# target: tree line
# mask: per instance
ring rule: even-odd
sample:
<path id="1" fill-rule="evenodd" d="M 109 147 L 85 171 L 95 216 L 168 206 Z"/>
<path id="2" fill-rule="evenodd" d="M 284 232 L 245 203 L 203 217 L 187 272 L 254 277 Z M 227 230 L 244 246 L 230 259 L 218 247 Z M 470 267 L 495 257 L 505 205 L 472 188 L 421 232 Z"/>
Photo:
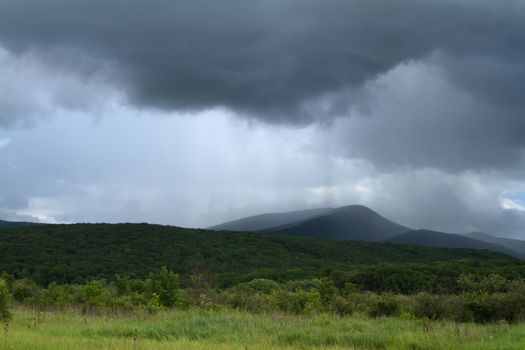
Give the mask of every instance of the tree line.
<path id="1" fill-rule="evenodd" d="M 461 275 L 457 281 L 458 289 L 451 293 L 422 291 L 410 294 L 361 290 L 355 283 L 347 282 L 341 287 L 330 277 L 282 282 L 259 278 L 221 290 L 213 286 L 213 276 L 203 273 L 193 274 L 187 287 L 181 286 L 179 276 L 164 266 L 159 271 L 152 273 L 144 280 L 118 276 L 111 280 L 91 280 L 81 284 L 60 284 L 53 282 L 43 288 L 28 278 L 18 279 L 4 273 L 0 279 L 0 319 L 7 321 L 11 316 L 10 307 L 15 304 L 33 308 L 38 311 L 75 309 L 84 313 L 109 313 L 116 314 L 140 312 L 152 314 L 164 309 L 204 308 L 209 309 L 231 308 L 256 313 L 278 312 L 299 315 L 321 313 L 330 313 L 344 317 L 357 313 L 371 317 L 394 316 L 409 318 L 421 318 L 434 320 L 445 319 L 461 322 L 478 322 L 483 323 L 499 321 L 516 322 L 525 320 L 525 281 L 521 279 L 508 279 L 495 273 L 482 277 L 469 274 Z"/>

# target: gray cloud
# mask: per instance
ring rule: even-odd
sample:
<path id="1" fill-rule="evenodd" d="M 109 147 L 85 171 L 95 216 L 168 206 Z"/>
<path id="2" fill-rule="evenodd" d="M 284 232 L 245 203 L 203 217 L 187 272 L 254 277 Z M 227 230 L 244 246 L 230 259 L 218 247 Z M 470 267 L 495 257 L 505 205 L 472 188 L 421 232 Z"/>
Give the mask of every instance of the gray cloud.
<path id="1" fill-rule="evenodd" d="M 330 118 L 348 108 L 356 99 L 353 93 L 366 82 L 408 60 L 425 60 L 437 50 L 441 53 L 443 66 L 459 86 L 499 104 L 511 101 L 522 111 L 525 89 L 516 89 L 524 81 L 522 63 L 525 58 L 525 25 L 524 4 L 519 1 L 354 1 L 274 0 L 256 1 L 230 0 L 218 2 L 213 0 L 179 1 L 156 0 L 147 2 L 135 0 L 52 1 L 24 0 L 4 0 L 0 5 L 0 42 L 15 53 L 33 51 L 53 62 L 90 74 L 99 69 L 101 62 L 112 68 L 131 102 L 137 105 L 165 109 L 205 109 L 221 106 L 271 122 L 306 123 L 319 118 Z M 346 98 L 333 101 L 330 96 L 346 93 Z"/>
<path id="2" fill-rule="evenodd" d="M 525 224 L 525 210 L 510 210 L 503 207 L 501 202 L 506 198 L 504 191 L 520 185 L 490 173 L 472 173 L 450 174 L 434 169 L 421 169 L 417 170 L 402 170 L 386 174 L 373 176 L 370 186 L 374 195 L 364 201 L 385 215 L 398 221 L 415 228 L 428 228 L 446 232 L 461 233 L 473 231 L 491 232 L 497 235 L 515 235 L 523 237 Z"/>
<path id="3" fill-rule="evenodd" d="M 525 154 L 525 119 L 523 114 L 511 108 L 498 108 L 488 101 L 483 101 L 460 89 L 444 77 L 439 66 L 414 62 L 408 62 L 384 75 L 369 85 L 369 93 L 374 99 L 366 113 L 355 112 L 356 117 L 337 120 L 333 128 L 328 128 L 322 137 L 332 143 L 332 151 L 350 157 L 367 159 L 387 171 L 397 167 L 433 167 L 447 171 L 460 172 L 468 169 L 477 171 L 491 169 L 497 169 L 515 177 L 523 177 Z"/>
<path id="4" fill-rule="evenodd" d="M 6 51 L 0 45 L 0 108 L 0 128 L 11 128 L 35 126 L 39 120 L 48 118 L 56 114 L 61 110 L 67 110 L 71 112 L 77 112 L 88 113 L 94 116 L 102 113 L 105 108 L 111 107 L 113 102 L 120 99 L 119 93 L 111 86 L 107 84 L 104 78 L 100 75 L 82 78 L 74 72 L 65 71 L 59 66 L 52 66 L 42 61 L 38 55 L 28 53 L 17 56 Z"/>
<path id="5" fill-rule="evenodd" d="M 524 235 L 525 209 L 506 210 L 500 199 L 514 200 L 515 207 L 525 196 L 523 180 L 507 181 L 505 174 L 492 172 L 473 172 L 451 173 L 433 168 L 385 170 L 374 166 L 368 161 L 337 156 L 326 141 L 326 130 L 315 126 L 297 129 L 266 126 L 255 127 L 217 111 L 194 117 L 165 118 L 162 114 L 135 111 L 122 106 L 94 123 L 87 115 L 72 115 L 70 111 L 62 111 L 48 121 L 33 128 L 0 131 L 0 137 L 11 140 L 0 149 L 0 190 L 0 219 L 37 219 L 50 222 L 145 222 L 204 227 L 235 218 L 264 212 L 281 211 L 356 203 L 367 205 L 388 217 L 409 226 L 456 232 L 479 230 L 497 234 Z M 363 121 L 381 117 L 364 117 Z"/>
<path id="6" fill-rule="evenodd" d="M 525 124 L 525 5 L 522 1 L 426 0 L 369 1 L 347 0 L 204 0 L 182 1 L 160 0 L 0 0 L 0 127 L 9 131 L 0 137 L 0 180 L 0 214 L 5 218 L 35 217 L 45 221 L 147 221 L 202 227 L 235 217 L 269 211 L 363 203 L 406 225 L 451 231 L 483 230 L 496 233 L 519 234 L 525 226 L 525 211 L 514 201 L 506 210 L 500 201 L 503 193 L 516 190 L 523 199 Z M 189 119 L 180 115 L 188 111 L 201 116 Z M 94 123 L 85 115 L 100 116 L 100 123 Z M 244 125 L 242 117 L 262 123 Z M 161 118 L 173 112 L 181 118 Z M 49 123 L 36 123 L 46 117 Z"/>

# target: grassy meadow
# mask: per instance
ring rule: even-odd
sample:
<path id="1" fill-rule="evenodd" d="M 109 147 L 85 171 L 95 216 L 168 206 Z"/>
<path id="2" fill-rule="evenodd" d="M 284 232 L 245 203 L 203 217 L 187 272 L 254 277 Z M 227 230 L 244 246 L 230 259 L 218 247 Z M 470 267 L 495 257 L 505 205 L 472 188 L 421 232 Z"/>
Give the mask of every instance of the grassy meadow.
<path id="1" fill-rule="evenodd" d="M 483 325 L 471 323 L 457 323 L 446 321 L 433 321 L 386 317 L 373 319 L 356 315 L 346 318 L 326 314 L 295 316 L 279 314 L 252 314 L 230 310 L 208 311 L 200 309 L 161 312 L 155 315 L 140 314 L 117 316 L 87 316 L 75 311 L 37 313 L 27 308 L 15 308 L 7 334 L 3 331 L 0 345 L 2 349 L 19 350 L 47 349 L 51 350 L 70 349 L 185 349 L 379 349 L 499 349 L 525 349 L 525 324 L 510 325 L 503 323 Z"/>

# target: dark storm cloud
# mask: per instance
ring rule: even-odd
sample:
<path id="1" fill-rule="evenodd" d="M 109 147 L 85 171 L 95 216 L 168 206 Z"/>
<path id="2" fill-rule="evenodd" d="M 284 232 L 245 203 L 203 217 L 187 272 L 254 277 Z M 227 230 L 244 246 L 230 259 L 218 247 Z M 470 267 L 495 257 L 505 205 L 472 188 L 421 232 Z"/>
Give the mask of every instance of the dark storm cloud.
<path id="1" fill-rule="evenodd" d="M 206 0 L 179 1 L 163 0 L 142 1 L 134 0 L 1 0 L 0 5 L 0 44 L 17 53 L 32 51 L 53 62 L 88 74 L 99 69 L 101 62 L 112 67 L 115 76 L 132 104 L 169 110 L 176 109 L 200 110 L 220 106 L 267 121 L 304 124 L 320 118 L 328 118 L 345 113 L 359 95 L 355 93 L 367 81 L 408 60 L 423 60 L 436 51 L 441 52 L 443 66 L 459 86 L 496 104 L 505 104 L 523 111 L 525 73 L 522 64 L 525 59 L 525 7 L 518 1 L 362 1 L 266 0 L 262 1 L 228 0 L 224 1 Z"/>

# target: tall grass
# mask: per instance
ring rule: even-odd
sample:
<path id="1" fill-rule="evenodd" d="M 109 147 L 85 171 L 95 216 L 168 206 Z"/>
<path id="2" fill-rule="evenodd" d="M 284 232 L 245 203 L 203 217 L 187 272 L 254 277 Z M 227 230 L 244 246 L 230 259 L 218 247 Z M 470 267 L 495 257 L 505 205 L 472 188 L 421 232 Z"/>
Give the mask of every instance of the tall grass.
<path id="1" fill-rule="evenodd" d="M 152 316 L 141 314 L 122 316 L 86 316 L 73 311 L 59 312 L 49 312 L 42 315 L 28 309 L 16 308 L 7 340 L 7 350 L 54 349 L 199 349 L 312 349 L 426 349 L 430 350 L 449 349 L 525 349 L 525 324 L 508 325 L 503 323 L 486 325 L 394 318 L 369 319 L 358 315 L 346 318 L 326 314 L 307 316 L 294 316 L 278 314 L 261 314 L 257 315 L 228 310 L 210 311 L 200 310 L 168 311 Z"/>

